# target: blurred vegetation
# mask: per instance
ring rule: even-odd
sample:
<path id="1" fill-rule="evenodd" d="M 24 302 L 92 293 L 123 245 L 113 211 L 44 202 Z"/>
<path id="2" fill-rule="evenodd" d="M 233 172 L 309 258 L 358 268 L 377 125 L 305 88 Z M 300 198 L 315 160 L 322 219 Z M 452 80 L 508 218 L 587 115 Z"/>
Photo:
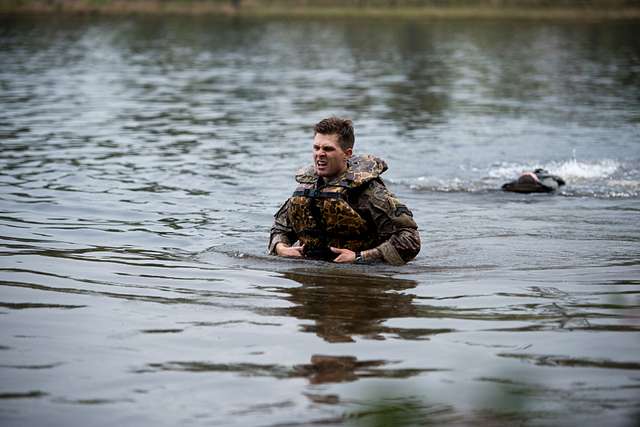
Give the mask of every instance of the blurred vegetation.
<path id="1" fill-rule="evenodd" d="M 554 414 L 534 412 L 527 406 L 531 394 L 528 384 L 519 384 L 520 389 L 514 388 L 514 382 L 507 380 L 489 380 L 484 394 L 476 396 L 477 401 L 472 403 L 472 409 L 462 410 L 448 404 L 436 402 L 438 394 L 425 389 L 409 391 L 381 385 L 372 389 L 372 394 L 352 403 L 352 409 L 344 414 L 345 425 L 352 427 L 406 427 L 455 425 L 476 426 L 502 426 L 525 425 L 532 419 L 541 420 L 546 418 L 550 421 L 548 425 L 553 425 Z"/>
<path id="2" fill-rule="evenodd" d="M 640 18 L 640 0 L 0 0 L 0 12 L 9 13 L 50 13 L 54 12 L 119 14 L 130 13 L 240 14 L 249 15 L 300 15 L 323 16 L 385 16 L 482 17 L 564 18 L 596 17 L 611 18 Z"/>

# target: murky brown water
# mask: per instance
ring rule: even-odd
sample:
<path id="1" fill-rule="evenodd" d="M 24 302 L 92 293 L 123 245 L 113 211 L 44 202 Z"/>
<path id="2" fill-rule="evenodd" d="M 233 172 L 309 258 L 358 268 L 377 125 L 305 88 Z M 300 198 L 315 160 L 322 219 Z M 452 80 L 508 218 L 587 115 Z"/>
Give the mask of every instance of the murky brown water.
<path id="1" fill-rule="evenodd" d="M 3 425 L 373 425 L 389 416 L 393 425 L 451 424 L 456 425 L 636 425 L 640 408 L 640 36 L 636 22 L 554 23 L 439 21 L 283 21 L 271 20 L 51 18 L 0 19 L 0 420 Z M 387 185 L 412 208 L 425 242 L 420 256 L 406 267 L 348 266 L 277 259 L 264 254 L 273 213 L 293 189 L 292 171 L 310 160 L 311 125 L 328 114 L 348 115 L 356 121 L 356 151 L 376 154 L 388 160 Z M 513 195 L 496 190 L 524 169 L 540 166 L 563 176 L 569 184 L 557 195 Z"/>

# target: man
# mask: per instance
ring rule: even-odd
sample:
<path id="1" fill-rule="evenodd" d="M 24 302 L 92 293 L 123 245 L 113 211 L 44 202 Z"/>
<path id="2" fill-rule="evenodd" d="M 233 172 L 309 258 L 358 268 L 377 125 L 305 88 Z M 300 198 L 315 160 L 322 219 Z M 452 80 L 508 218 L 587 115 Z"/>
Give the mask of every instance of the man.
<path id="1" fill-rule="evenodd" d="M 352 122 L 332 116 L 317 123 L 314 128 L 313 153 L 313 165 L 299 171 L 296 175 L 297 189 L 276 214 L 270 237 L 269 250 L 271 254 L 287 257 L 301 257 L 331 261 L 339 263 L 364 263 L 383 261 L 393 265 L 402 265 L 414 258 L 420 250 L 420 238 L 411 211 L 388 191 L 379 175 L 388 169 L 384 160 L 371 156 L 353 156 L 354 134 Z"/>
<path id="2" fill-rule="evenodd" d="M 557 190 L 561 186 L 565 185 L 565 181 L 559 176 L 549 174 L 549 172 L 541 168 L 539 168 L 532 172 L 525 172 L 515 180 L 504 184 L 501 188 L 506 191 L 522 193 L 545 192 L 552 192 Z"/>

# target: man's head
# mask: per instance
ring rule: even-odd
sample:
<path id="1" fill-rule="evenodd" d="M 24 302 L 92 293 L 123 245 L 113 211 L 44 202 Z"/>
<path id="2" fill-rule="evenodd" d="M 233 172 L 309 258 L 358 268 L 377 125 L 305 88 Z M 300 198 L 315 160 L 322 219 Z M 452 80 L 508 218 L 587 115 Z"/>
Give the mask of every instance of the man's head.
<path id="1" fill-rule="evenodd" d="M 329 179 L 336 177 L 346 170 L 347 166 L 347 159 L 351 157 L 354 143 L 354 132 L 351 120 L 345 120 L 335 117 L 331 117 L 321 121 L 314 126 L 314 132 L 313 152 L 314 164 L 317 175 Z"/>
<path id="2" fill-rule="evenodd" d="M 322 120 L 314 126 L 314 136 L 318 134 L 329 135 L 338 135 L 338 142 L 343 151 L 349 149 L 353 149 L 355 139 L 354 134 L 353 124 L 351 120 L 338 118 L 338 117 L 333 116 Z"/>

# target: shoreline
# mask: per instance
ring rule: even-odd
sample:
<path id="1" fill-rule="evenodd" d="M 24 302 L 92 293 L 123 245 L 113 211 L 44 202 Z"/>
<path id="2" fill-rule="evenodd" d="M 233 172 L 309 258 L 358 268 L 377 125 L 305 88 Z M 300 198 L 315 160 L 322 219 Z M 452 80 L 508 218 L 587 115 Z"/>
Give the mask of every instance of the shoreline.
<path id="1" fill-rule="evenodd" d="M 17 15 L 53 14 L 58 15 L 191 15 L 252 17 L 333 18 L 393 18 L 418 19 L 422 18 L 451 19 L 517 19 L 540 20 L 605 20 L 640 19 L 640 6 L 634 7 L 617 4 L 607 6 L 600 2 L 592 7 L 578 6 L 497 6 L 488 4 L 471 6 L 406 6 L 400 1 L 394 6 L 367 5 L 359 7 L 348 5 L 340 6 L 332 5 L 324 7 L 306 4 L 293 5 L 289 2 L 273 1 L 266 5 L 254 0 L 245 2 L 234 8 L 233 1 L 179 0 L 141 0 L 135 1 L 111 0 L 48 0 L 21 1 L 17 0 L 0 0 L 0 14 Z"/>

